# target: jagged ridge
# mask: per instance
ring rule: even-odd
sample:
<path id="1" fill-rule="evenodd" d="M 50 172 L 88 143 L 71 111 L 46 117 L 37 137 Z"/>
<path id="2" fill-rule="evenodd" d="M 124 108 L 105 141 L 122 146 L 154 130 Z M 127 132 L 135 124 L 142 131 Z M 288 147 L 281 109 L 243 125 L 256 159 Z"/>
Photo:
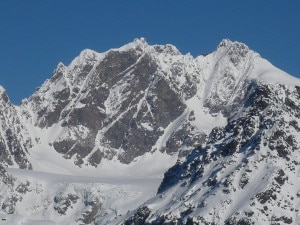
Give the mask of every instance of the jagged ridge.
<path id="1" fill-rule="evenodd" d="M 249 81 L 255 63 L 261 57 L 243 44 L 226 40 L 221 43 L 216 51 L 210 55 L 194 58 L 190 55 L 183 55 L 172 45 L 148 45 L 144 39 L 138 39 L 133 42 L 118 49 L 114 49 L 100 54 L 90 50 L 85 50 L 67 67 L 59 63 L 51 79 L 45 82 L 39 90 L 28 99 L 23 101 L 21 108 L 23 115 L 29 115 L 26 120 L 39 128 L 45 129 L 61 130 L 60 135 L 55 138 L 47 138 L 45 145 L 52 145 L 54 149 L 68 159 L 72 158 L 77 166 L 88 165 L 98 166 L 103 158 L 108 159 L 116 157 L 123 163 L 130 163 L 137 157 L 149 152 L 158 150 L 170 154 L 191 149 L 202 142 L 205 136 L 212 127 L 205 130 L 200 118 L 202 114 L 212 115 L 216 116 L 221 113 L 225 116 L 242 102 L 245 87 Z M 203 137 L 197 140 L 187 139 L 181 135 L 188 133 L 193 128 L 193 137 Z M 203 109 L 208 109 L 209 114 L 205 113 Z M 211 116 L 211 122 L 216 122 Z M 176 120 L 176 125 L 172 124 Z"/>

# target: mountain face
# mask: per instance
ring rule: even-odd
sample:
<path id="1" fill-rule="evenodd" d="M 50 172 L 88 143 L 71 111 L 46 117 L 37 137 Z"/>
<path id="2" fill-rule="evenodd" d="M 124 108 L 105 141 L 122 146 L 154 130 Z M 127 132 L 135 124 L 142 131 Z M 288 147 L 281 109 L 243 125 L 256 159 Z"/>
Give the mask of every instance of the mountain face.
<path id="1" fill-rule="evenodd" d="M 183 55 L 172 45 L 150 45 L 142 38 L 120 48 L 101 53 L 86 49 L 67 66 L 60 63 L 52 75 L 31 97 L 23 100 L 20 106 L 12 105 L 2 87 L 0 91 L 0 103 L 2 107 L 0 114 L 1 128 L 0 132 L 1 178 L 0 186 L 10 194 L 0 198 L 3 214 L 19 214 L 23 218 L 7 217 L 7 221 L 22 221 L 28 225 L 42 219 L 51 224 L 255 224 L 294 224 L 300 220 L 299 205 L 299 180 L 300 162 L 299 155 L 300 81 L 276 68 L 242 43 L 223 40 L 214 52 L 194 58 L 189 54 Z"/>
<path id="2" fill-rule="evenodd" d="M 299 129 L 298 125 L 300 116 L 299 111 L 300 87 L 290 88 L 277 84 L 273 86 L 267 85 L 259 85 L 254 81 L 248 87 L 245 100 L 242 106 L 238 111 L 231 114 L 227 125 L 222 128 L 217 127 L 213 129 L 208 138 L 206 144 L 196 148 L 185 158 L 180 160 L 171 168 L 167 171 L 155 197 L 150 200 L 128 219 L 125 224 L 136 224 L 132 221 L 142 220 L 147 224 L 291 224 L 295 224 L 300 220 L 299 207 L 300 188 L 299 169 Z"/>
<path id="3" fill-rule="evenodd" d="M 118 49 L 109 51 L 101 54 L 88 50 L 83 51 L 68 67 L 59 64 L 51 79 L 47 80 L 29 99 L 24 100 L 20 107 L 23 115 L 28 115 L 27 121 L 39 128 L 44 129 L 59 130 L 60 135 L 53 139 L 45 141 L 66 158 L 72 159 L 77 166 L 88 165 L 97 166 L 103 158 L 110 160 L 115 157 L 121 162 L 127 164 L 148 152 L 161 151 L 170 154 L 190 150 L 203 142 L 208 132 L 204 130 L 200 120 L 202 108 L 207 109 L 213 120 L 218 114 L 225 117 L 241 103 L 248 80 L 246 78 L 252 67 L 257 54 L 249 50 L 245 45 L 224 40 L 216 52 L 206 57 L 199 57 L 195 59 L 189 55 L 181 55 L 175 47 L 170 45 L 162 46 L 149 46 L 143 38 Z M 187 137 L 192 131 L 193 135 Z"/>

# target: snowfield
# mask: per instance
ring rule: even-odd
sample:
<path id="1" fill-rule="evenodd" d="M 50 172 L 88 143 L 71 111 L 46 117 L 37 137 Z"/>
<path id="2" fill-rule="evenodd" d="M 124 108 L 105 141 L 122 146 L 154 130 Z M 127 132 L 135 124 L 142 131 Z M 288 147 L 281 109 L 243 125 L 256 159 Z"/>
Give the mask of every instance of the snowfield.
<path id="1" fill-rule="evenodd" d="M 58 164 L 62 159 L 53 160 L 55 153 L 48 150 L 43 153 L 39 152 L 39 155 L 35 155 L 36 158 L 31 158 L 32 166 L 38 170 L 22 170 L 15 168 L 6 169 L 6 171 L 20 182 L 29 184 L 26 194 L 22 196 L 21 202 L 17 206 L 15 215 L 2 215 L 6 220 L 0 221 L 0 224 L 51 224 L 70 225 L 77 221 L 81 225 L 79 216 L 82 212 L 82 209 L 87 207 L 85 203 L 88 197 L 93 202 L 101 203 L 101 210 L 97 218 L 104 223 L 108 223 L 118 217 L 125 214 L 138 207 L 156 194 L 158 187 L 162 180 L 164 172 L 176 162 L 176 156 L 171 156 L 158 152 L 146 155 L 141 157 L 130 165 L 124 165 L 117 161 L 113 162 L 111 161 L 103 162 L 100 167 L 96 168 L 93 167 L 79 168 L 74 165 L 66 163 Z M 54 196 L 67 196 L 71 194 L 79 199 L 69 207 L 64 214 L 60 215 L 54 210 L 55 204 Z"/>
<path id="2" fill-rule="evenodd" d="M 37 224 L 41 222 L 48 224 L 74 224 L 74 221 L 78 220 L 78 215 L 84 206 L 83 202 L 77 202 L 63 215 L 58 215 L 56 211 L 52 210 L 50 206 L 53 196 L 57 196 L 65 193 L 69 194 L 71 193 L 79 197 L 81 201 L 87 201 L 83 198 L 95 198 L 101 201 L 101 207 L 106 210 L 100 213 L 99 217 L 102 216 L 104 221 L 109 221 L 127 212 L 136 208 L 150 198 L 154 196 L 162 179 L 160 178 L 136 179 L 132 178 L 108 178 L 68 175 L 55 174 L 17 169 L 8 169 L 8 173 L 12 175 L 20 181 L 29 182 L 35 188 L 24 195 L 21 203 L 15 210 L 20 214 L 17 216 L 4 217 L 8 220 L 3 224 L 12 224 L 12 222 L 17 222 L 17 224 Z"/>

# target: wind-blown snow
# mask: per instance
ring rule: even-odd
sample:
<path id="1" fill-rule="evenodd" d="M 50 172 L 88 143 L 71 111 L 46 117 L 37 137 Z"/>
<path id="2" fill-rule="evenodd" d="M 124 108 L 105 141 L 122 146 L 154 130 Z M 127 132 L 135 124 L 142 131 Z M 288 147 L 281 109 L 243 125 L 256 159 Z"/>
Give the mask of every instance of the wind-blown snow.
<path id="1" fill-rule="evenodd" d="M 254 67 L 254 69 L 251 74 L 250 77 L 254 79 L 257 79 L 262 82 L 266 84 L 281 84 L 294 87 L 292 86 L 300 85 L 300 81 L 298 78 L 294 77 L 279 69 L 273 66 L 271 63 L 264 59 L 259 57 L 258 59 L 257 57 Z"/>

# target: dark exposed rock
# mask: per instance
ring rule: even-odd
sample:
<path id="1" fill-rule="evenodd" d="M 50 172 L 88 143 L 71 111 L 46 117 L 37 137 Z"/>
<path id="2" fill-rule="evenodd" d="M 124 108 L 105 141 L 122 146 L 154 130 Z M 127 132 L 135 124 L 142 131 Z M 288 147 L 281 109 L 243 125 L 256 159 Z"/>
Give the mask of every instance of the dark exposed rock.
<path id="1" fill-rule="evenodd" d="M 19 199 L 15 196 L 13 196 L 11 197 L 5 200 L 7 201 L 3 202 L 1 208 L 3 211 L 4 212 L 8 214 L 14 214 L 15 212 L 16 203 L 17 203 Z"/>
<path id="2" fill-rule="evenodd" d="M 0 166 L 0 178 L 3 183 L 8 186 L 14 186 L 15 178 L 14 179 L 11 175 L 7 174 L 7 172 L 3 166 L 1 164 Z"/>
<path id="3" fill-rule="evenodd" d="M 58 212 L 58 213 L 62 215 L 66 215 L 67 210 L 73 205 L 71 204 L 75 204 L 79 198 L 77 195 L 71 194 L 66 194 L 60 193 L 60 194 L 55 196 L 54 199 L 55 207 L 54 205 L 54 210 Z"/>
<path id="4" fill-rule="evenodd" d="M 20 184 L 16 187 L 16 191 L 22 194 L 26 194 L 26 193 L 31 191 L 30 187 L 30 183 L 28 180 L 26 183 L 22 183 Z"/>
<path id="5" fill-rule="evenodd" d="M 124 225 L 144 225 L 147 218 L 150 215 L 151 211 L 147 206 L 142 206 L 136 211 L 134 215 L 127 219 L 124 223 Z"/>
<path id="6" fill-rule="evenodd" d="M 100 127 L 102 125 L 103 121 L 106 117 L 106 115 L 98 109 L 99 108 L 95 105 L 96 106 L 88 106 L 81 108 L 77 108 L 72 111 L 69 115 L 68 125 L 71 126 L 75 126 L 82 125 L 89 128 L 93 132 L 95 133 Z"/>
<path id="7" fill-rule="evenodd" d="M 221 147 L 222 151 L 221 149 L 222 153 L 221 152 L 222 156 L 226 156 L 230 155 L 234 153 L 238 150 L 239 141 L 238 141 L 234 139 L 233 140 L 228 143 L 227 143 Z"/>
<path id="8" fill-rule="evenodd" d="M 180 181 L 185 179 L 187 178 L 191 180 L 191 182 L 201 177 L 204 170 L 203 171 L 203 166 L 206 162 L 206 160 L 205 160 L 207 156 L 205 150 L 204 150 L 198 149 L 200 150 L 194 150 L 188 157 L 187 155 L 187 160 L 183 163 L 178 162 L 172 167 L 164 174 L 164 178 L 158 189 L 157 193 L 159 194 L 163 192 L 172 187 Z M 203 160 L 200 160 L 201 156 L 203 156 Z"/>
<path id="9" fill-rule="evenodd" d="M 278 217 L 274 216 L 272 217 L 272 221 L 277 222 L 282 222 L 286 224 L 291 224 L 293 223 L 293 219 L 289 217 L 285 216 Z"/>
<path id="10" fill-rule="evenodd" d="M 275 200 L 277 199 L 276 192 L 275 194 L 273 190 L 268 190 L 264 192 L 262 192 L 256 195 L 256 197 L 261 204 L 265 204 L 267 201 L 271 200 Z"/>
<path id="11" fill-rule="evenodd" d="M 98 148 L 91 156 L 88 160 L 91 165 L 97 167 L 101 161 L 104 155 L 103 151 L 102 153 Z"/>
<path id="12" fill-rule="evenodd" d="M 248 178 L 247 173 L 243 173 L 240 180 L 239 185 L 242 189 L 249 183 L 249 176 Z"/>
<path id="13" fill-rule="evenodd" d="M 83 161 L 81 160 L 84 158 L 90 153 L 94 146 L 93 140 L 92 138 L 88 139 L 82 139 L 81 142 L 77 141 L 81 139 L 79 136 L 78 139 L 76 141 L 71 139 L 67 140 L 63 140 L 56 142 L 53 143 L 53 145 L 56 151 L 60 152 L 58 153 L 63 153 L 65 158 L 69 159 L 70 158 L 74 155 L 76 155 L 77 159 L 75 162 L 75 164 L 80 165 L 82 165 Z"/>
<path id="14" fill-rule="evenodd" d="M 7 166 L 11 166 L 16 165 L 21 168 L 26 169 L 30 169 L 32 168 L 31 164 L 27 158 L 28 149 L 32 147 L 33 141 L 26 131 L 25 125 L 23 125 L 15 107 L 10 101 L 5 92 L 1 86 L 0 95 L 0 104 L 1 108 L 0 113 L 0 127 L 1 131 L 0 138 L 0 161 L 1 165 Z"/>
<path id="15" fill-rule="evenodd" d="M 252 106 L 253 108 L 253 112 L 255 112 L 257 113 L 265 109 L 269 104 L 271 91 L 267 85 L 258 85 L 258 84 L 254 82 L 255 83 L 251 83 L 248 88 L 248 93 L 250 93 L 250 94 L 245 103 L 246 108 L 247 107 Z"/>
<path id="16" fill-rule="evenodd" d="M 278 172 L 278 176 L 274 178 L 277 182 L 278 184 L 283 185 L 285 182 L 286 181 L 288 180 L 288 177 L 286 177 L 284 172 L 281 168 Z"/>
<path id="17" fill-rule="evenodd" d="M 133 51 L 124 52 L 114 51 L 110 51 L 106 56 L 104 60 L 97 65 L 95 69 L 95 73 L 92 80 L 90 80 L 90 85 L 93 87 L 97 86 L 101 87 L 101 84 L 105 83 L 110 87 L 111 87 L 119 81 L 121 76 L 123 76 L 122 72 L 123 72 L 136 62 L 139 56 Z"/>
<path id="18" fill-rule="evenodd" d="M 249 218 L 243 218 L 238 220 L 234 217 L 229 219 L 225 222 L 225 225 L 254 225 L 254 221 L 253 223 Z"/>
<path id="19" fill-rule="evenodd" d="M 153 94 L 155 94 L 155 96 L 159 96 L 161 98 L 151 98 L 149 104 L 153 106 L 152 110 L 153 116 L 157 119 L 156 123 L 163 127 L 166 127 L 171 121 L 175 120 L 178 116 L 182 114 L 186 106 L 184 104 L 174 91 L 171 90 L 169 86 L 164 79 L 159 79 L 153 91 Z"/>
<path id="20" fill-rule="evenodd" d="M 26 168 L 31 169 L 31 166 L 29 161 L 28 161 L 24 151 L 24 148 L 20 145 L 22 144 L 18 141 L 18 137 L 13 133 L 11 129 L 7 129 L 5 133 L 5 138 L 7 141 L 7 146 L 9 151 L 13 154 L 14 160 L 20 167 L 21 168 Z"/>
<path id="21" fill-rule="evenodd" d="M 249 50 L 249 48 L 245 45 L 240 43 L 236 43 L 232 45 L 228 53 L 228 55 L 230 56 L 230 60 L 236 67 L 242 59 L 245 57 Z"/>
<path id="22" fill-rule="evenodd" d="M 85 206 L 90 206 L 90 209 L 82 213 L 82 217 L 76 221 L 80 221 L 84 223 L 85 224 L 89 224 L 94 223 L 97 216 L 97 214 L 101 208 L 102 205 L 99 199 L 97 198 L 90 199 L 87 197 L 85 197 L 84 202 Z"/>

